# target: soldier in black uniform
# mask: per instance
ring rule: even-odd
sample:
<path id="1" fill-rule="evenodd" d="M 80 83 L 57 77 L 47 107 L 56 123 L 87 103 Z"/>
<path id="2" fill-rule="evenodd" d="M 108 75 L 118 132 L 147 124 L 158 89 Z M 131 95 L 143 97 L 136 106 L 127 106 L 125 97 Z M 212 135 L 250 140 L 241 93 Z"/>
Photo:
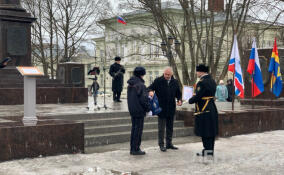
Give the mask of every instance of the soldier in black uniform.
<path id="1" fill-rule="evenodd" d="M 115 63 L 110 66 L 109 74 L 111 75 L 113 79 L 112 82 L 113 100 L 113 101 L 117 102 L 121 102 L 120 98 L 122 90 L 123 90 L 123 78 L 125 71 L 124 67 L 121 65 L 120 64 L 121 58 L 119 57 L 115 57 Z"/>
<path id="2" fill-rule="evenodd" d="M 143 155 L 146 153 L 140 149 L 142 135 L 144 122 L 144 117 L 146 116 L 146 112 L 149 112 L 151 107 L 150 106 L 150 102 L 148 97 L 148 93 L 144 84 L 143 76 L 146 74 L 145 68 L 141 67 L 136 67 L 134 70 L 134 76 L 133 76 L 126 82 L 129 84 L 127 90 L 127 99 L 129 112 L 131 116 L 132 126 L 131 135 L 130 148 L 130 154 L 133 155 Z"/>
<path id="3" fill-rule="evenodd" d="M 197 84 L 196 89 L 196 93 L 189 101 L 190 104 L 196 103 L 196 112 L 194 113 L 195 117 L 195 135 L 202 137 L 203 147 L 202 153 L 197 153 L 197 156 L 214 155 L 214 148 L 215 138 L 218 133 L 218 114 L 216 106 L 214 101 L 214 97 L 216 90 L 216 83 L 208 73 L 209 69 L 207 66 L 201 64 L 196 67 L 196 73 L 198 78 L 201 78 Z"/>

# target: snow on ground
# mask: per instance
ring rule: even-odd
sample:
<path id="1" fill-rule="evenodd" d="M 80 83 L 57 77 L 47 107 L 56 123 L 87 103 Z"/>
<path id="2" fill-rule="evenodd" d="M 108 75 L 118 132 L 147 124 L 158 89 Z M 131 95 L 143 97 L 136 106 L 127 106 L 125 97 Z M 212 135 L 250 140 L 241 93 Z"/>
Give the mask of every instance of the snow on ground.
<path id="1" fill-rule="evenodd" d="M 246 135 L 241 135 L 228 138 L 219 138 L 216 142 L 215 156 L 213 160 L 196 157 L 195 154 L 201 150 L 201 143 L 191 143 L 178 145 L 180 149 L 176 151 L 170 150 L 164 153 L 159 151 L 158 147 L 153 147 L 145 148 L 146 156 L 133 156 L 129 155 L 129 151 L 121 150 L 111 152 L 87 154 L 64 155 L 31 159 L 16 160 L 0 163 L 0 175 L 35 175 L 39 174 L 46 175 L 70 175 L 81 174 L 87 175 L 92 174 L 96 175 L 123 174 L 118 172 L 132 172 L 132 174 L 155 175 L 164 175 L 215 174 L 221 175 L 236 174 L 255 174 L 259 175 L 272 174 L 277 174 L 282 175 L 284 171 L 284 131 L 276 131 Z"/>

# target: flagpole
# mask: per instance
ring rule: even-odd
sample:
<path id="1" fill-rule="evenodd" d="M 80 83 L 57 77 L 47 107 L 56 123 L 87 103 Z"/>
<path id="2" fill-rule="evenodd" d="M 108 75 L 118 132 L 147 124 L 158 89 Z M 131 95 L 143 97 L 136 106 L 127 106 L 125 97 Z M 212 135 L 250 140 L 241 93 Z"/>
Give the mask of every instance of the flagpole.
<path id="1" fill-rule="evenodd" d="M 253 98 L 254 92 L 254 83 L 253 85 L 254 81 L 253 76 L 254 76 L 254 72 L 253 70 L 252 79 L 252 96 L 251 94 L 252 102 L 252 109 L 254 109 L 254 96 Z"/>
<path id="2" fill-rule="evenodd" d="M 273 79 L 273 71 L 271 74 L 270 84 L 271 86 L 270 90 L 271 88 L 271 92 L 273 92 L 273 87 L 272 83 Z M 273 104 L 273 95 L 271 95 L 271 101 L 270 106 L 273 107 L 272 102 Z"/>
<path id="3" fill-rule="evenodd" d="M 234 107 L 235 95 L 235 76 L 236 66 L 236 62 L 234 66 L 233 79 L 233 83 L 232 81 L 233 85 L 233 89 L 232 100 L 232 111 L 234 111 Z M 235 29 L 234 34 L 233 47 L 234 45 L 235 36 L 237 36 L 237 32 Z M 237 37 L 236 38 L 237 40 Z"/>
<path id="4" fill-rule="evenodd" d="M 232 101 L 232 111 L 234 111 L 234 107 L 235 93 L 235 70 L 234 68 L 233 79 L 233 88 Z"/>

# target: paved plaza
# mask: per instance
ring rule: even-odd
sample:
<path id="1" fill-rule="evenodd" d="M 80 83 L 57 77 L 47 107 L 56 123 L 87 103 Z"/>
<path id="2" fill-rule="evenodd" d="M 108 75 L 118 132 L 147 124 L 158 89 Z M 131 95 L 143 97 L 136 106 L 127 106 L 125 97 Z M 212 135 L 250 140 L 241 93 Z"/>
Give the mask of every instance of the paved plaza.
<path id="1" fill-rule="evenodd" d="M 142 149 L 146 151 L 146 156 L 131 156 L 129 153 L 129 142 L 104 146 L 95 150 L 86 150 L 91 154 L 84 154 L 62 155 L 47 157 L 30 158 L 10 161 L 0 163 L 0 175 L 85 175 L 120 175 L 124 174 L 139 175 L 161 175 L 216 174 L 255 174 L 259 175 L 272 174 L 283 174 L 284 170 L 284 131 L 271 131 L 273 132 L 257 133 L 246 135 L 242 135 L 226 138 L 219 138 L 216 142 L 216 154 L 214 159 L 196 157 L 196 153 L 202 149 L 202 144 L 198 137 L 187 137 L 175 138 L 173 142 L 180 148 L 177 151 L 169 150 L 165 153 L 160 151 L 157 146 L 157 140 L 142 141 Z M 109 109 L 102 108 L 99 110 L 93 106 L 92 98 L 89 98 L 89 103 L 81 104 L 41 104 L 37 105 L 37 115 L 42 116 L 47 116 L 55 114 L 64 114 L 99 113 L 121 111 L 127 111 L 127 105 L 126 98 L 122 99 L 123 103 L 113 103 L 110 97 L 106 97 L 106 103 Z M 14 116 L 23 114 L 23 105 L 13 105 L 9 106 L 0 106 L 0 116 Z M 216 103 L 219 110 L 231 110 L 231 103 L 223 102 Z M 194 106 L 186 103 L 178 109 L 192 110 Z M 250 106 L 242 106 L 237 102 L 234 109 L 239 110 Z M 103 97 L 99 97 L 99 106 L 103 106 Z M 5 120 L 0 121 L 5 123 Z"/>
<path id="2" fill-rule="evenodd" d="M 10 161 L 0 163 L 0 174 L 3 175 L 90 175 L 120 175 L 124 174 L 141 175 L 188 175 L 195 174 L 200 175 L 209 174 L 228 175 L 234 174 L 241 175 L 245 174 L 254 175 L 282 175 L 284 171 L 284 131 L 271 131 L 273 132 L 258 133 L 246 135 L 241 135 L 228 138 L 219 138 L 216 142 L 216 150 L 214 159 L 204 159 L 195 156 L 196 152 L 200 151 L 201 147 L 201 142 L 178 144 L 179 150 L 175 151 L 171 150 L 161 153 L 157 146 L 146 146 L 150 141 L 145 144 L 142 140 L 142 147 L 146 152 L 146 156 L 131 156 L 127 150 L 121 146 L 121 150 L 100 153 L 86 154 L 63 155 L 47 157 L 42 157 L 31 159 L 26 159 Z"/>
<path id="3" fill-rule="evenodd" d="M 119 111 L 128 111 L 127 102 L 126 98 L 125 97 L 121 99 L 123 103 L 117 103 L 112 101 L 112 97 L 108 95 L 105 99 L 105 103 L 107 107 L 107 109 L 103 108 L 104 104 L 104 100 L 103 96 L 98 97 L 98 107 L 100 107 L 99 111 L 98 108 L 93 105 L 93 98 L 89 97 L 88 103 L 84 103 L 62 104 L 37 104 L 36 107 L 36 112 L 38 116 L 43 116 L 63 114 L 69 114 L 67 113 L 73 114 L 96 113 L 112 112 Z M 22 105 L 0 105 L 0 117 L 3 116 L 22 116 L 24 112 L 24 106 Z M 232 104 L 228 102 L 216 102 L 216 103 L 218 110 L 231 110 L 232 108 Z M 191 105 L 186 102 L 184 102 L 184 103 L 180 108 L 178 105 L 177 109 L 193 110 L 195 105 Z M 236 101 L 235 106 L 235 110 L 240 110 L 244 108 L 249 108 L 251 107 L 245 106 L 241 106 L 239 102 Z M 86 108 L 88 107 L 89 109 Z"/>

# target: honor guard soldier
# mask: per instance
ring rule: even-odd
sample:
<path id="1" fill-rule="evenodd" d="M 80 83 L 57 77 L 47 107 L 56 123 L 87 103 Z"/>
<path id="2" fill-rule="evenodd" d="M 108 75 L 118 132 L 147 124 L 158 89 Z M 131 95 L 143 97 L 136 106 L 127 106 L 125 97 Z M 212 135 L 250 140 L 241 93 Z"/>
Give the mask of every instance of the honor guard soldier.
<path id="1" fill-rule="evenodd" d="M 115 57 L 115 63 L 110 66 L 110 67 L 109 73 L 113 79 L 112 82 L 113 100 L 115 102 L 121 102 L 120 98 L 122 90 L 123 90 L 123 78 L 125 71 L 124 67 L 120 64 L 121 58 L 119 57 Z"/>
<path id="2" fill-rule="evenodd" d="M 197 153 L 197 156 L 204 156 L 209 155 L 214 156 L 214 148 L 215 138 L 218 133 L 218 114 L 216 106 L 214 100 L 216 89 L 216 83 L 208 73 L 210 68 L 201 64 L 196 67 L 196 73 L 198 78 L 200 79 L 196 86 L 195 93 L 193 97 L 188 100 L 190 104 L 196 103 L 196 110 L 194 114 L 195 118 L 195 135 L 202 137 L 202 141 L 204 149 L 203 148 L 202 153 Z"/>

